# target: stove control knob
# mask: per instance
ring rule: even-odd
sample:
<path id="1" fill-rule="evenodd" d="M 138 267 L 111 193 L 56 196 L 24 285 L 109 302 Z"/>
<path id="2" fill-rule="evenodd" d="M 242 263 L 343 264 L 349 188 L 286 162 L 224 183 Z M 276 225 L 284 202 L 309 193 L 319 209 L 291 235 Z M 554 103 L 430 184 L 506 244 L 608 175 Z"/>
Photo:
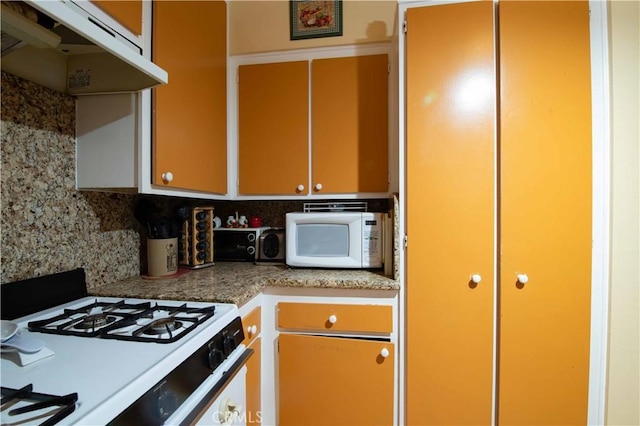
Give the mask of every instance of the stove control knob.
<path id="1" fill-rule="evenodd" d="M 161 389 L 157 394 L 155 402 L 156 406 L 156 414 L 160 419 L 164 420 L 171 416 L 178 407 L 178 400 L 176 395 L 171 391 L 167 389 Z"/>
<path id="2" fill-rule="evenodd" d="M 209 344 L 208 361 L 209 367 L 211 370 L 215 370 L 222 362 L 224 358 L 221 350 L 213 346 L 213 344 Z"/>
<path id="3" fill-rule="evenodd" d="M 228 336 L 224 338 L 223 343 L 223 349 L 225 354 L 229 354 L 234 350 L 236 346 L 235 340 L 232 336 Z"/>

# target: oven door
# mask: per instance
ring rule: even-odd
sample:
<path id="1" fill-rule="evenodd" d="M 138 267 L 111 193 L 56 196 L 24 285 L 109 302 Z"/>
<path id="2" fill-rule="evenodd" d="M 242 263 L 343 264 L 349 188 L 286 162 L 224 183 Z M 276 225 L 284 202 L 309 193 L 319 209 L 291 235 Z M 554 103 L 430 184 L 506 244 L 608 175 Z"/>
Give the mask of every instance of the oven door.
<path id="1" fill-rule="evenodd" d="M 246 349 L 242 344 L 213 372 L 165 422 L 166 425 L 246 425 L 246 362 L 253 353 L 253 349 Z"/>
<path id="2" fill-rule="evenodd" d="M 210 406 L 205 410 L 193 424 L 200 426 L 209 425 L 246 425 L 246 375 L 247 369 L 245 365 L 227 384 Z"/>

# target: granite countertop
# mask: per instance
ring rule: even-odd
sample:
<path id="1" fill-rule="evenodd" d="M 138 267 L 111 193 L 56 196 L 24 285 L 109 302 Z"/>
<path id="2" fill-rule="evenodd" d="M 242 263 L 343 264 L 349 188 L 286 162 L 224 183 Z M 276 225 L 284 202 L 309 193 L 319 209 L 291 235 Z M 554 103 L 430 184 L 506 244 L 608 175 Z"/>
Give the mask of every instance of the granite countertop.
<path id="1" fill-rule="evenodd" d="M 266 287 L 334 288 L 378 290 L 399 290 L 399 282 L 393 279 L 374 272 L 362 270 L 338 270 L 290 269 L 283 265 L 256 265 L 252 263 L 234 262 L 218 262 L 211 267 L 194 270 L 179 270 L 178 274 L 165 278 L 152 278 L 139 276 L 89 289 L 89 295 L 129 298 L 136 298 L 234 303 L 241 306 L 259 293 Z"/>

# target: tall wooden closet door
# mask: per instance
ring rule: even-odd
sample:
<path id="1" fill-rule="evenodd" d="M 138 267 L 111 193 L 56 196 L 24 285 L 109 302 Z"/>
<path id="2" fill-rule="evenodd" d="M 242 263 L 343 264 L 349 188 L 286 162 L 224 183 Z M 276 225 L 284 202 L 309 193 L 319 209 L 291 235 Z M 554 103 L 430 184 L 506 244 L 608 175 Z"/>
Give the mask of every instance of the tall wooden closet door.
<path id="1" fill-rule="evenodd" d="M 407 272 L 407 424 L 490 424 L 492 416 L 494 257 L 495 108 L 494 15 L 492 1 L 409 8 L 407 15 L 407 104 Z M 477 284 L 470 279 L 476 273 L 482 280 Z"/>
<path id="2" fill-rule="evenodd" d="M 587 414 L 590 317 L 591 260 L 591 119 L 589 13 L 587 1 L 528 2 L 503 0 L 499 2 L 500 100 L 500 216 L 501 262 L 500 269 L 498 393 L 498 423 L 503 424 L 586 424 Z M 526 275 L 522 282 L 517 281 L 517 275 Z"/>

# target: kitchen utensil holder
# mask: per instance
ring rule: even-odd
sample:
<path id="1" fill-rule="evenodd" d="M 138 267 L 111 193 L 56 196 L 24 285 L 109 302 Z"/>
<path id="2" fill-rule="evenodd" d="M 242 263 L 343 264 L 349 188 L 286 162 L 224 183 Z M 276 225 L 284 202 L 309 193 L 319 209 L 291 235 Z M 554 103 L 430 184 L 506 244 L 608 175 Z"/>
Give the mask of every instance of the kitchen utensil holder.
<path id="1" fill-rule="evenodd" d="M 214 216 L 214 207 L 194 207 L 191 211 L 190 217 L 184 221 L 179 240 L 179 262 L 181 266 L 194 269 L 201 268 L 213 265 L 214 254 L 213 235 L 214 224 L 213 220 Z"/>

